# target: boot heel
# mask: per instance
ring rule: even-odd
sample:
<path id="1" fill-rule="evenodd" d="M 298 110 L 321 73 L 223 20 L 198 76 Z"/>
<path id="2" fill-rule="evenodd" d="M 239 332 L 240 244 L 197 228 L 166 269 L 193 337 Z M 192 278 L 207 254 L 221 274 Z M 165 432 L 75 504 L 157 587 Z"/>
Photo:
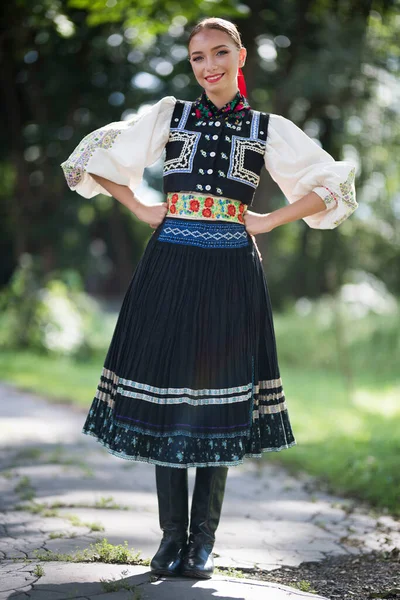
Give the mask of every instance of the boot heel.
<path id="1" fill-rule="evenodd" d="M 177 576 L 181 574 L 181 568 L 184 552 L 186 548 L 186 540 L 179 540 L 169 537 L 164 537 L 161 542 L 158 550 L 151 561 L 150 565 L 151 573 L 158 576 Z"/>

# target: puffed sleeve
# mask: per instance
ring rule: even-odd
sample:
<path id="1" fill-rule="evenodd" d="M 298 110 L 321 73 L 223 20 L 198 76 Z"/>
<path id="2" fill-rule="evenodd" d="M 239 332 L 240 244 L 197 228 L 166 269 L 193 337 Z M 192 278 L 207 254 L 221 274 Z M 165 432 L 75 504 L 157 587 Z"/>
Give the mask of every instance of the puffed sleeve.
<path id="1" fill-rule="evenodd" d="M 68 186 L 86 198 L 90 198 L 100 193 L 111 195 L 91 177 L 90 173 L 96 174 L 121 185 L 127 185 L 133 192 L 142 181 L 144 169 L 156 161 L 161 155 L 169 137 L 170 123 L 176 100 L 172 95 L 163 98 L 145 112 L 127 121 L 113 122 L 90 133 L 84 137 L 66 161 L 61 164 Z"/>
<path id="2" fill-rule="evenodd" d="M 312 191 L 318 194 L 326 205 L 326 209 L 302 219 L 312 228 L 319 229 L 332 229 L 336 227 L 351 215 L 358 206 L 356 201 L 354 184 L 355 174 L 355 167 L 347 161 L 335 161 L 331 155 L 325 151 L 297 126 L 291 121 L 281 116 L 271 114 L 269 123 L 267 144 L 264 158 L 266 168 L 273 179 L 279 186 L 289 202 L 293 203 Z"/>

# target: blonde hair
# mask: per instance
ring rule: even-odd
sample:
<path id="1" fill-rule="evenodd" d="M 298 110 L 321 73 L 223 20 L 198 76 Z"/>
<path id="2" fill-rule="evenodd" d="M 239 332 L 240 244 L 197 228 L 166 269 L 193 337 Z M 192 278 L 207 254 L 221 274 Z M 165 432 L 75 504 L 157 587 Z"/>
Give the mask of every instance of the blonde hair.
<path id="1" fill-rule="evenodd" d="M 189 36 L 188 44 L 189 46 L 190 42 L 195 35 L 204 29 L 214 29 L 219 30 L 229 35 L 237 47 L 239 49 L 243 47 L 241 37 L 239 32 L 235 24 L 231 22 L 221 18 L 213 17 L 209 17 L 211 18 L 206 18 L 201 21 L 194 27 Z"/>

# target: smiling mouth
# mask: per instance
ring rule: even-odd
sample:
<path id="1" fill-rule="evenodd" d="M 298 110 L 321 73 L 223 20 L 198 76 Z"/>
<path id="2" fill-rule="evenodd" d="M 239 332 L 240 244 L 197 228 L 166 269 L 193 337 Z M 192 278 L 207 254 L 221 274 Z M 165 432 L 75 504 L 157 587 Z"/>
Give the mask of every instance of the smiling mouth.
<path id="1" fill-rule="evenodd" d="M 217 82 L 223 77 L 224 73 L 220 74 L 218 74 L 206 77 L 204 78 L 210 83 L 215 83 Z"/>

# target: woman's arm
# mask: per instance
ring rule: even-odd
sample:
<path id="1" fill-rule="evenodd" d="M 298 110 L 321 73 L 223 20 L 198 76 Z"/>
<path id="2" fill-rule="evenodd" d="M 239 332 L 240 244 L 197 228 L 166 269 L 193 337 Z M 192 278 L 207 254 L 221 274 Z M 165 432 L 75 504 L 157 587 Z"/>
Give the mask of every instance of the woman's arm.
<path id="1" fill-rule="evenodd" d="M 290 120 L 278 115 L 269 115 L 268 136 L 264 157 L 265 166 L 272 178 L 278 185 L 291 206 L 285 206 L 265 216 L 256 228 L 258 232 L 267 231 L 279 225 L 301 218 L 311 227 L 317 229 L 332 229 L 338 226 L 356 210 L 357 206 L 354 183 L 355 175 L 355 166 L 344 160 L 336 160 Z M 251 228 L 255 223 L 250 223 Z"/>
<path id="2" fill-rule="evenodd" d="M 95 180 L 117 200 L 124 205 L 142 221 L 148 223 L 152 228 L 156 228 L 163 220 L 167 212 L 167 206 L 166 202 L 157 203 L 150 206 L 143 204 L 126 185 L 120 185 L 100 176 L 90 173 L 90 174 Z"/>
<path id="3" fill-rule="evenodd" d="M 276 227 L 320 212 L 326 209 L 326 204 L 318 194 L 314 192 L 310 192 L 294 203 L 280 208 L 270 213 L 262 214 L 255 213 L 251 211 L 246 211 L 244 217 L 246 228 L 250 234 L 255 235 L 270 231 Z"/>

